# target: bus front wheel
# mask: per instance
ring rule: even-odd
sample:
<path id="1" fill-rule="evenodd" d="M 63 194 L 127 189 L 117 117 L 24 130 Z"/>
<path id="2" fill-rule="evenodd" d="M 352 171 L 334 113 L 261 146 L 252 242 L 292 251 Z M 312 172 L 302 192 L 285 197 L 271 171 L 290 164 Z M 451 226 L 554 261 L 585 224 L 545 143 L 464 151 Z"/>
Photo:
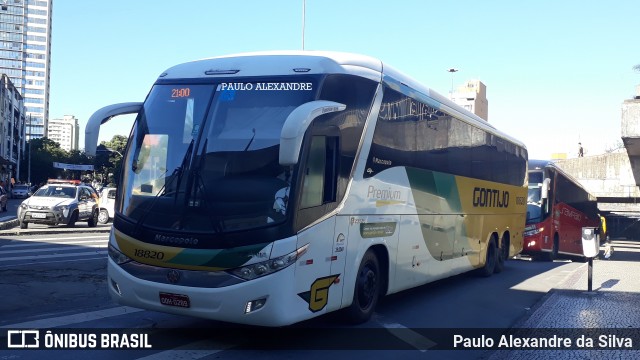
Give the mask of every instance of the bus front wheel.
<path id="1" fill-rule="evenodd" d="M 350 323 L 362 323 L 368 321 L 372 315 L 374 311 L 380 296 L 381 286 L 381 281 L 379 260 L 376 255 L 372 250 L 368 250 L 364 255 L 359 267 L 355 283 L 353 302 L 346 310 L 346 314 Z"/>

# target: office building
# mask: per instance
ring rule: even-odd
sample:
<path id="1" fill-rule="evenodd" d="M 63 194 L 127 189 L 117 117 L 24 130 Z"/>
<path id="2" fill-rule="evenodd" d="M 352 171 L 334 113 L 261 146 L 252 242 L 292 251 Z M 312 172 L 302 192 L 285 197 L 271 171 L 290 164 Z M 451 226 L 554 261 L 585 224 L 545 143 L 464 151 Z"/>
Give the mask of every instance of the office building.
<path id="1" fill-rule="evenodd" d="M 59 143 L 62 149 L 67 151 L 78 150 L 79 140 L 79 128 L 78 119 L 71 115 L 64 115 L 63 119 L 50 119 L 48 123 L 47 132 L 47 137 L 51 140 Z"/>
<path id="2" fill-rule="evenodd" d="M 7 74 L 11 81 L 23 96 L 25 108 L 27 112 L 26 139 L 46 137 L 49 106 L 49 92 L 51 41 L 51 20 L 52 0 L 0 0 L 0 73 Z"/>
<path id="3" fill-rule="evenodd" d="M 21 174 L 19 169 L 21 155 L 24 151 L 25 133 L 25 112 L 23 99 L 19 91 L 14 85 L 6 74 L 0 74 L 0 183 L 5 186 L 10 183 L 12 177 L 17 181 L 26 179 L 26 173 Z"/>
<path id="4" fill-rule="evenodd" d="M 469 80 L 458 88 L 455 92 L 452 93 L 452 100 L 459 105 L 483 119 L 488 121 L 488 101 L 486 97 L 486 86 L 480 80 Z"/>

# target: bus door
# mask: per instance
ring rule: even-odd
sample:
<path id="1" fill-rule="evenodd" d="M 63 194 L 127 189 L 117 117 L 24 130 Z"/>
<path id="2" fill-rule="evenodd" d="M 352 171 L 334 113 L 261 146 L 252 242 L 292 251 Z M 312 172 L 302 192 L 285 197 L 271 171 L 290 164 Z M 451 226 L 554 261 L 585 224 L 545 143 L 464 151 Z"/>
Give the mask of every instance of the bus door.
<path id="1" fill-rule="evenodd" d="M 346 238 L 348 234 L 344 232 L 345 224 L 338 224 L 341 231 L 336 230 L 336 216 L 331 214 L 337 206 L 337 195 L 339 160 L 339 137 L 336 129 L 328 129 L 324 127 L 311 127 L 306 143 L 306 155 L 300 164 L 301 178 L 298 210 L 296 214 L 296 228 L 305 229 L 298 234 L 298 247 L 309 244 L 307 252 L 297 264 L 295 280 L 297 294 L 308 303 L 310 312 L 324 312 L 340 308 L 342 295 L 341 282 L 344 270 L 344 257 L 346 253 Z"/>

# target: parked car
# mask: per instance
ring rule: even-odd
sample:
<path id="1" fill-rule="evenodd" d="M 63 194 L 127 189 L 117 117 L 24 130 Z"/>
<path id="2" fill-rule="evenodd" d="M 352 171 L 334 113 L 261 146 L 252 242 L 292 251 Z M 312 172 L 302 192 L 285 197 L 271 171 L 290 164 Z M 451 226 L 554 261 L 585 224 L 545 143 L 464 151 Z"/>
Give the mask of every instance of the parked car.
<path id="1" fill-rule="evenodd" d="M 8 194 L 6 190 L 2 187 L 0 185 L 0 211 L 5 212 L 7 211 Z"/>
<path id="2" fill-rule="evenodd" d="M 31 192 L 30 187 L 27 185 L 14 185 L 11 191 L 11 196 L 14 198 L 27 198 L 32 195 Z"/>
<path id="3" fill-rule="evenodd" d="M 116 195 L 116 188 L 110 187 L 105 187 L 100 190 L 99 211 L 98 222 L 102 224 L 108 223 L 114 216 L 114 206 Z"/>
<path id="4" fill-rule="evenodd" d="M 95 190 L 89 186 L 68 184 L 48 184 L 39 189 L 29 198 L 23 201 L 18 210 L 18 217 L 20 228 L 25 230 L 28 226 L 28 223 L 34 223 L 54 225 L 64 224 L 69 227 L 73 227 L 77 221 L 86 221 L 89 227 L 93 227 L 97 225 L 99 212 L 98 203 L 98 196 Z"/>

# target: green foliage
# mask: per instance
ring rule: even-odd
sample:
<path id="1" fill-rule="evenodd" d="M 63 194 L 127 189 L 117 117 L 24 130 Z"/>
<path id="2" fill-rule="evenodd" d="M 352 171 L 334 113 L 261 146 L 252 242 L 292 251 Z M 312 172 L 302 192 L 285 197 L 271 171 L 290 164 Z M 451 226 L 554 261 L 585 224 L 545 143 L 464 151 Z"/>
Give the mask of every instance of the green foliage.
<path id="1" fill-rule="evenodd" d="M 95 158 L 90 158 L 83 152 L 78 150 L 66 151 L 56 142 L 47 138 L 32 139 L 25 145 L 25 149 L 21 163 L 21 172 L 18 181 L 28 181 L 30 167 L 30 179 L 32 184 L 41 184 L 52 178 L 75 179 L 82 179 L 88 176 L 93 178 L 94 174 L 106 180 L 110 174 L 114 174 L 110 180 L 117 179 L 122 158 L 120 154 L 124 153 L 128 137 L 116 135 L 110 141 L 104 142 L 97 147 L 104 151 L 98 151 Z M 54 162 L 84 165 L 94 165 L 95 172 L 65 170 L 52 167 Z"/>

